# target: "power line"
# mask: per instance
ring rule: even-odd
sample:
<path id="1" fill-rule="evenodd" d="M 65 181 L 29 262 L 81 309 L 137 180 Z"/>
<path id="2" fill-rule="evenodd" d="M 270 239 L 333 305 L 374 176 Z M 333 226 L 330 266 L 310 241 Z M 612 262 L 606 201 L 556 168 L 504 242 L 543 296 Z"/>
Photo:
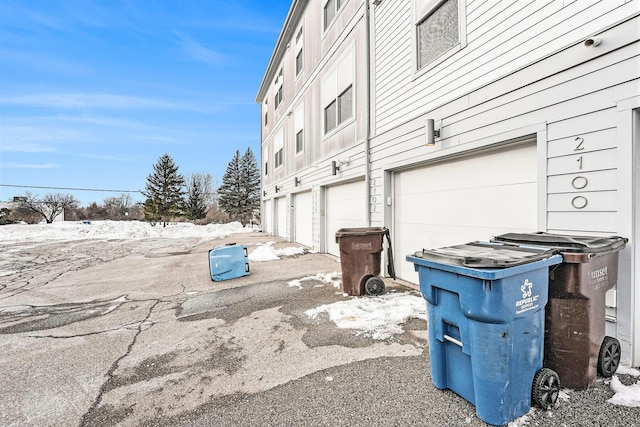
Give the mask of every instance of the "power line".
<path id="1" fill-rule="evenodd" d="M 104 192 L 129 193 L 143 193 L 139 190 L 126 190 L 104 189 L 76 188 L 70 187 L 63 187 L 41 186 L 18 185 L 8 184 L 0 184 L 0 187 L 25 188 L 36 189 L 65 190 L 74 191 L 81 191 Z"/>

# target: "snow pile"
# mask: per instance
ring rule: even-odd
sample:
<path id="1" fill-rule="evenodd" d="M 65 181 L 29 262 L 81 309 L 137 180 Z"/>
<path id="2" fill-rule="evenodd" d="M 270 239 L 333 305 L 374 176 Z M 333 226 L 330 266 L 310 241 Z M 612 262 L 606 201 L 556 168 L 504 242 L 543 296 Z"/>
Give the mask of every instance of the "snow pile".
<path id="1" fill-rule="evenodd" d="M 291 256 L 304 253 L 304 249 L 300 247 L 288 247 L 280 249 L 277 249 L 273 247 L 276 242 L 270 241 L 263 244 L 259 244 L 257 249 L 254 250 L 249 256 L 249 260 L 257 262 L 278 260 L 283 256 Z"/>
<path id="2" fill-rule="evenodd" d="M 289 287 L 297 287 L 302 290 L 302 281 L 319 281 L 330 285 L 338 289 L 341 285 L 341 273 L 337 272 L 327 273 L 328 274 L 321 273 L 315 274 L 317 275 L 308 276 L 288 282 Z M 321 285 L 315 285 L 318 286 L 323 286 Z"/>
<path id="3" fill-rule="evenodd" d="M 423 298 L 407 293 L 389 293 L 373 297 L 354 298 L 350 300 L 337 302 L 306 311 L 305 313 L 310 319 L 315 319 L 325 312 L 329 317 L 339 328 L 352 329 L 358 330 L 358 335 L 365 335 L 377 340 L 389 339 L 393 334 L 400 334 L 404 332 L 402 325 L 410 318 L 418 318 L 426 321 L 426 305 Z"/>
<path id="4" fill-rule="evenodd" d="M 256 230 L 249 227 L 244 227 L 238 222 L 222 224 L 195 225 L 191 223 L 182 223 L 170 224 L 164 227 L 160 224 L 153 226 L 147 222 L 135 221 L 93 221 L 85 223 L 79 222 L 63 221 L 50 224 L 18 224 L 4 225 L 0 227 L 0 239 L 3 243 L 36 242 L 51 240 L 71 241 L 93 239 L 123 239 L 127 240 L 153 238 L 198 238 L 202 241 L 223 237 L 234 233 L 251 232 Z"/>
<path id="5" fill-rule="evenodd" d="M 640 380 L 633 385 L 627 386 L 621 383 L 618 377 L 614 375 L 611 380 L 610 386 L 615 395 L 607 402 L 617 405 L 632 407 L 640 407 Z M 627 367 L 619 366 L 616 372 L 618 374 L 624 374 L 637 377 L 640 376 L 640 371 Z"/>

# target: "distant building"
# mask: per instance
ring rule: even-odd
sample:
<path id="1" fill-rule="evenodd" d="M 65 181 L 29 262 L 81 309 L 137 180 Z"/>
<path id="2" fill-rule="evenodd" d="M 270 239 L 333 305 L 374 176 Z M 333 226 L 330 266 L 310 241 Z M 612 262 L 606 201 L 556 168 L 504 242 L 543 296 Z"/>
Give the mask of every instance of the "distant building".
<path id="1" fill-rule="evenodd" d="M 488 2 L 457 0 L 293 0 L 255 100 L 261 105 L 262 229 L 329 254 L 339 255 L 334 233 L 341 227 L 388 226 L 391 231 L 398 277 L 417 284 L 417 275 L 405 256 L 423 248 L 432 248 L 476 240 L 486 240 L 498 234 L 533 230 L 602 236 L 615 234 L 630 238 L 630 243 L 621 254 L 617 288 L 607 293 L 607 334 L 620 339 L 624 364 L 640 365 L 640 215 L 636 207 L 640 198 L 640 132 L 640 1 Z"/>

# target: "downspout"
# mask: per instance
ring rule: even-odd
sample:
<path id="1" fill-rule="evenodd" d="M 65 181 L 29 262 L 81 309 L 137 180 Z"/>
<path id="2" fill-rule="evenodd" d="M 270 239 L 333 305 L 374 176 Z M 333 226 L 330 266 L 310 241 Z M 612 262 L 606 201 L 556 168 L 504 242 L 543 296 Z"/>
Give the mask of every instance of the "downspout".
<path id="1" fill-rule="evenodd" d="M 365 149 L 365 183 L 366 211 L 365 222 L 369 228 L 371 225 L 371 192 L 370 183 L 371 179 L 370 174 L 370 144 L 372 124 L 372 110 L 371 103 L 372 99 L 371 56 L 371 35 L 370 0 L 365 0 L 365 10 L 366 54 L 366 124 Z"/>

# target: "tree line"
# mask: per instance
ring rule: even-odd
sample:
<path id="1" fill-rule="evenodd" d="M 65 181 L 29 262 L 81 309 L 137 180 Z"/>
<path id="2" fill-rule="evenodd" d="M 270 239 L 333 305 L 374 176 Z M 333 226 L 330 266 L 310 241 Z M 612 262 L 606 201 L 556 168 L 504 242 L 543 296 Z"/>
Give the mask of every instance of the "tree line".
<path id="1" fill-rule="evenodd" d="M 215 188 L 212 176 L 207 173 L 196 173 L 186 177 L 179 172 L 179 168 L 169 154 L 162 155 L 154 165 L 152 172 L 148 175 L 144 191 L 140 191 L 146 199 L 141 203 L 133 203 L 131 194 L 123 194 L 119 197 L 105 198 L 102 206 L 94 202 L 86 207 L 80 207 L 79 201 L 70 194 L 48 194 L 43 197 L 26 192 L 24 196 L 18 197 L 17 207 L 11 210 L 4 208 L 0 211 L 0 225 L 22 221 L 33 223 L 44 221 L 51 223 L 64 211 L 66 220 L 96 220 L 101 219 L 124 220 L 144 220 L 154 224 L 166 224 L 174 221 L 187 220 L 201 223 L 231 221 L 238 221 L 245 225 L 250 222 L 259 222 L 260 196 L 260 173 L 253 153 L 249 147 L 242 157 L 238 149 L 229 164 L 219 187 Z"/>

